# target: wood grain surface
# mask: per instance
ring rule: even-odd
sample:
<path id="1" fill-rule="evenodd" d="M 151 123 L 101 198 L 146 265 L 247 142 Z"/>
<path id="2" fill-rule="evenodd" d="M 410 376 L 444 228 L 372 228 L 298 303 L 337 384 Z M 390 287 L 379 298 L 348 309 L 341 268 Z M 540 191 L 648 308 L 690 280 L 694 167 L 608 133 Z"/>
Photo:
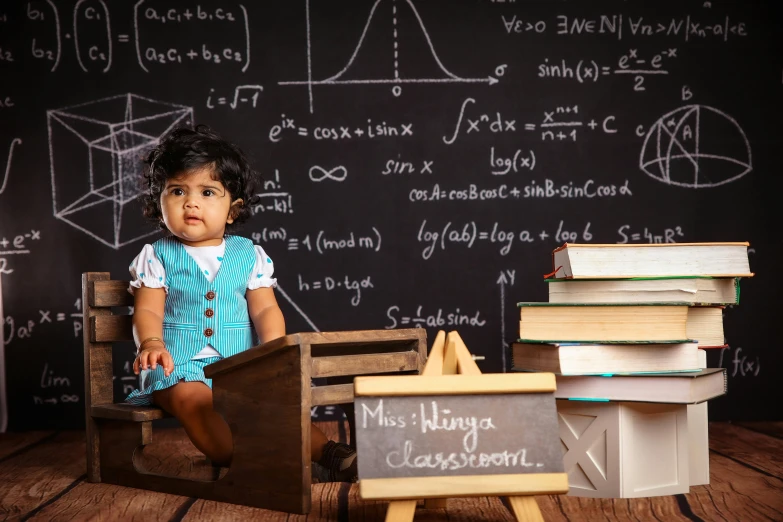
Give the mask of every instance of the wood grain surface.
<path id="1" fill-rule="evenodd" d="M 312 511 L 306 516 L 116 486 L 86 482 L 85 436 L 83 432 L 30 432 L 0 434 L 0 520 L 189 521 L 207 520 L 220 522 L 254 520 L 297 522 L 369 522 L 384 519 L 388 502 L 361 499 L 358 484 L 338 483 L 313 484 Z M 631 499 L 598 499 L 545 495 L 535 497 L 545 521 L 757 521 L 783 520 L 783 482 L 781 461 L 783 442 L 778 435 L 783 432 L 783 423 L 710 423 L 710 485 L 692 487 L 686 495 Z M 181 427 L 154 430 L 153 442 L 144 449 L 144 464 L 159 473 L 204 478 L 222 470 L 211 466 L 187 439 Z M 423 501 L 418 501 L 414 520 L 418 522 L 473 522 L 514 520 L 507 498 L 491 497 L 449 498 L 445 508 L 425 509 Z M 333 421 L 315 423 L 332 439 L 347 442 L 347 423 Z"/>

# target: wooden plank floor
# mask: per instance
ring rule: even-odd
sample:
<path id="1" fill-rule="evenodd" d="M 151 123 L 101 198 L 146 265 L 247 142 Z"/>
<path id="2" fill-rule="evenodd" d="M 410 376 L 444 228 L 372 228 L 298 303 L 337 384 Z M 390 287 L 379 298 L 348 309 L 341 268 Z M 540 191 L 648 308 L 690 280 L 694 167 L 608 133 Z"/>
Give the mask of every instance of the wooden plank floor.
<path id="1" fill-rule="evenodd" d="M 312 510 L 309 515 L 297 515 L 103 484 L 88 483 L 85 479 L 85 441 L 83 432 L 27 432 L 0 434 L 0 520 L 105 521 L 231 521 L 258 520 L 286 522 L 366 522 L 384 519 L 387 503 L 379 501 L 365 501 L 360 498 L 357 485 L 337 483 L 314 484 Z M 538 504 L 546 521 L 783 521 L 783 423 L 710 423 L 710 485 L 693 487 L 686 495 L 634 499 L 591 499 L 562 496 L 536 496 Z M 204 476 L 203 458 L 179 429 L 156 430 L 154 443 L 145 449 L 146 464 L 162 472 L 173 471 L 194 476 Z M 503 500 L 496 497 L 449 499 L 447 509 L 416 509 L 416 522 L 470 522 L 515 520 Z M 331 422 L 318 424 L 334 440 L 345 439 L 345 425 Z"/>

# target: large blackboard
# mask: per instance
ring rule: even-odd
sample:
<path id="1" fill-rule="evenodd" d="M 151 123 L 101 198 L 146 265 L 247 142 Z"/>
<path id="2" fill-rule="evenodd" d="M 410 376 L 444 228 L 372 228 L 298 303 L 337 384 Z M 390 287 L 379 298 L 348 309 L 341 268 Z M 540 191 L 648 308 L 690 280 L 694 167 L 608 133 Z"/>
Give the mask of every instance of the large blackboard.
<path id="1" fill-rule="evenodd" d="M 708 362 L 728 368 L 728 396 L 711 401 L 711 419 L 779 419 L 777 373 L 783 359 L 775 335 L 779 318 L 781 240 L 777 197 L 783 64 L 779 13 L 774 2 L 635 1 L 425 0 L 238 2 L 35 0 L 0 5 L 0 271 L 4 320 L 3 415 L 10 430 L 80 427 L 83 421 L 80 273 L 109 270 L 116 279 L 128 277 L 127 266 L 145 243 L 160 237 L 140 219 L 135 178 L 140 173 L 139 157 L 168 126 L 190 119 L 210 125 L 248 151 L 266 181 L 262 201 L 243 233 L 262 244 L 275 261 L 288 332 L 423 326 L 433 339 L 436 329 L 458 329 L 486 374 L 509 366 L 505 345 L 516 337 L 517 301 L 546 301 L 551 250 L 565 242 L 749 241 L 753 279 L 742 281 L 741 305 L 724 313 L 728 350 L 711 352 Z M 116 398 L 134 384 L 131 347 L 116 352 Z"/>

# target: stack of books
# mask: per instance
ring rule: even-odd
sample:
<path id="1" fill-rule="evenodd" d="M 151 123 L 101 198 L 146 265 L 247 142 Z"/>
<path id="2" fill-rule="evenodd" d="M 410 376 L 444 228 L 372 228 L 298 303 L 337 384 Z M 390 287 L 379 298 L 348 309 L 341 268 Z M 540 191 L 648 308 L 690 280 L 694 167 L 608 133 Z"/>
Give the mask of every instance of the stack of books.
<path id="1" fill-rule="evenodd" d="M 706 349 L 724 347 L 723 308 L 739 304 L 739 278 L 751 276 L 746 243 L 684 243 L 676 244 L 566 244 L 552 252 L 552 272 L 547 276 L 549 303 L 520 303 L 519 341 L 512 345 L 512 370 L 555 372 L 561 435 L 571 495 L 599 497 L 636 497 L 686 493 L 691 485 L 709 483 L 706 401 L 726 393 L 726 374 L 723 368 L 706 369 Z"/>

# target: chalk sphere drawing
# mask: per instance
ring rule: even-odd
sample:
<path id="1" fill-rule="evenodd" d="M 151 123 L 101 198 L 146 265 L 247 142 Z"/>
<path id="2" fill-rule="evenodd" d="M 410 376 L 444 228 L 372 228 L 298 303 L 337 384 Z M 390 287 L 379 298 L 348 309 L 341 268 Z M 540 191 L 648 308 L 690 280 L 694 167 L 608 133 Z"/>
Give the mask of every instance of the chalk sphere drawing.
<path id="1" fill-rule="evenodd" d="M 703 188 L 719 186 L 738 179 L 753 170 L 750 144 L 742 128 L 732 117 L 717 109 L 703 105 L 688 105 L 665 114 L 651 126 L 645 138 L 640 155 L 640 169 L 651 177 L 670 185 L 692 188 Z"/>

